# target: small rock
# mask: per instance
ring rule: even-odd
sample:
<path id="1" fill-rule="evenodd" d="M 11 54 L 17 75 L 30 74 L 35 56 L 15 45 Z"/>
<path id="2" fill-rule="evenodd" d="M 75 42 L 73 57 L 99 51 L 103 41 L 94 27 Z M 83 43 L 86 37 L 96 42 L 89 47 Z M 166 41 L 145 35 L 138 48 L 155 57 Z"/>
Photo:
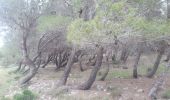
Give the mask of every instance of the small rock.
<path id="1" fill-rule="evenodd" d="M 75 91 L 71 91 L 70 95 L 71 94 L 72 95 L 76 95 L 78 93 Z"/>
<path id="2" fill-rule="evenodd" d="M 107 95 L 110 95 L 112 93 L 107 93 Z"/>
<path id="3" fill-rule="evenodd" d="M 96 95 L 99 93 L 96 93 L 98 92 L 94 93 Z"/>
<path id="4" fill-rule="evenodd" d="M 122 89 L 127 90 L 128 90 L 128 87 Z"/>
<path id="5" fill-rule="evenodd" d="M 137 92 L 140 93 L 144 92 L 144 90 L 142 89 L 138 89 Z"/>

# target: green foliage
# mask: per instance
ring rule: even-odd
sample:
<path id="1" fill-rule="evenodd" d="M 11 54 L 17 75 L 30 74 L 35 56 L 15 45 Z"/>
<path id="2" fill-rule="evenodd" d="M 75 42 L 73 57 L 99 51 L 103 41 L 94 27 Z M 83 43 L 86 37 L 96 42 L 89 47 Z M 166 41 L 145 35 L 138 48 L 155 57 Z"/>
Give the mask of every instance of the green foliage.
<path id="1" fill-rule="evenodd" d="M 57 27 L 66 26 L 70 23 L 71 19 L 72 18 L 61 16 L 51 15 L 47 15 L 45 16 L 41 16 L 38 21 L 37 31 L 38 30 L 40 32 L 45 32 L 47 30 L 52 30 L 56 28 Z"/>
<path id="2" fill-rule="evenodd" d="M 155 21 L 149 21 L 143 18 L 136 18 L 134 22 L 134 19 L 130 19 L 129 17 L 129 23 L 128 21 L 129 25 L 130 25 L 136 30 L 138 30 L 140 32 L 148 38 L 153 37 L 157 37 L 163 35 L 170 35 L 169 33 L 170 29 L 170 23 L 163 21 L 164 20 L 157 21 L 153 20 Z"/>
<path id="3" fill-rule="evenodd" d="M 140 4 L 144 3 L 146 0 L 131 0 L 133 1 Z"/>
<path id="4" fill-rule="evenodd" d="M 4 93 L 6 93 L 6 92 L 9 88 L 11 86 L 15 84 L 16 84 L 16 79 L 15 81 L 14 77 L 19 76 L 20 76 L 20 74 L 10 73 L 11 72 L 17 69 L 15 68 L 5 68 L 1 67 L 0 70 L 0 79 L 4 81 L 0 81 L 0 100 L 2 100 L 2 98 L 6 99 L 8 99 L 4 97 Z"/>
<path id="5" fill-rule="evenodd" d="M 114 12 L 119 12 L 124 8 L 125 4 L 125 2 L 117 2 L 112 4 L 111 2 L 112 6 L 111 4 L 111 10 L 116 11 Z"/>
<path id="6" fill-rule="evenodd" d="M 12 100 L 9 98 L 7 98 L 3 96 L 3 97 L 0 98 L 2 100 Z"/>
<path id="7" fill-rule="evenodd" d="M 169 35 L 170 27 L 170 23 L 165 20 L 161 19 L 155 18 L 151 20 L 146 19 L 146 17 L 138 15 L 140 13 L 138 9 L 140 9 L 133 6 L 125 0 L 121 0 L 113 3 L 112 1 L 108 0 L 99 0 L 98 3 L 99 7 L 98 5 L 95 18 L 89 21 L 84 21 L 81 19 L 77 19 L 72 22 L 68 28 L 68 34 L 67 39 L 72 42 L 76 43 L 80 43 L 83 41 L 91 41 L 96 42 L 100 41 L 105 41 L 106 39 L 113 38 L 113 35 L 122 35 L 128 33 L 128 29 L 131 29 L 130 34 L 135 35 L 140 35 L 145 37 L 149 39 L 152 38 L 156 38 L 156 37 Z M 140 1 L 135 1 L 135 2 L 144 4 L 147 0 L 138 0 Z M 151 0 L 148 5 L 156 6 L 153 0 Z"/>
<path id="8" fill-rule="evenodd" d="M 110 71 L 107 77 L 108 79 L 117 78 L 122 78 L 126 79 L 131 77 L 131 72 L 127 70 L 113 70 L 111 73 Z"/>
<path id="9" fill-rule="evenodd" d="M 106 0 L 107 1 L 103 0 L 97 3 L 101 6 L 97 8 L 96 14 L 94 19 L 88 21 L 84 21 L 81 19 L 77 19 L 72 22 L 69 26 L 68 28 L 68 32 L 67 39 L 72 42 L 77 43 L 81 43 L 82 41 L 97 42 L 107 41 L 109 39 L 113 39 L 114 35 L 119 35 L 124 34 L 124 29 L 127 27 L 129 27 L 126 20 L 125 19 L 130 16 L 131 17 L 133 18 L 134 13 L 135 13 L 132 7 L 126 4 L 124 0 L 114 3 L 112 1 Z M 124 11 L 125 7 L 128 8 L 128 12 Z M 102 8 L 105 7 L 105 9 Z"/>
<path id="10" fill-rule="evenodd" d="M 101 27 L 100 25 L 103 25 L 98 23 L 101 23 L 94 20 L 88 21 L 86 22 L 81 19 L 78 19 L 76 20 L 70 24 L 70 26 L 68 28 L 68 33 L 67 38 L 68 40 L 76 43 L 76 42 L 80 42 L 82 40 L 92 40 L 95 36 L 96 38 L 96 39 L 101 37 L 102 34 L 101 33 L 99 30 Z"/>
<path id="11" fill-rule="evenodd" d="M 15 100 L 36 100 L 36 98 L 35 94 L 34 94 L 29 90 L 25 90 L 21 93 L 23 94 L 15 94 L 13 98 Z"/>

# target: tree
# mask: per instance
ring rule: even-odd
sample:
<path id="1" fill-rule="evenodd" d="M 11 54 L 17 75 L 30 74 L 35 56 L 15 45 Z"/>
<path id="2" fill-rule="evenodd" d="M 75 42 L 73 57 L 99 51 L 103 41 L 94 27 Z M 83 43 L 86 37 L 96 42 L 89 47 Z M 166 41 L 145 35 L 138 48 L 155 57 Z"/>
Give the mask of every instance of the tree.
<path id="1" fill-rule="evenodd" d="M 1 16 L 1 18 L 6 25 L 10 28 L 18 30 L 21 34 L 20 34 L 22 37 L 22 50 L 23 56 L 22 63 L 23 63 L 28 66 L 29 66 L 29 70 L 28 74 L 26 74 L 22 79 L 21 77 L 20 83 L 23 84 L 28 82 L 36 73 L 39 67 L 37 66 L 36 65 L 34 62 L 36 58 L 41 56 L 41 52 L 39 51 L 37 51 L 37 55 L 36 55 L 35 59 L 32 60 L 30 57 L 28 47 L 28 40 L 30 36 L 32 33 L 36 33 L 35 29 L 36 27 L 37 21 L 43 10 L 45 5 L 45 2 L 43 1 L 34 0 L 28 1 L 23 1 L 21 0 L 16 2 L 11 0 L 8 2 L 3 2 L 1 3 L 5 6 L 1 5 L 1 14 L 4 16 Z M 39 43 L 41 40 L 40 38 L 40 40 Z"/>
<path id="2" fill-rule="evenodd" d="M 148 77 L 150 78 L 153 77 L 156 72 L 158 68 L 162 57 L 164 53 L 167 46 L 166 42 L 164 40 L 160 42 L 159 43 L 159 48 L 158 46 L 159 50 L 158 48 L 158 54 L 155 62 L 152 70 L 150 71 L 149 72 L 147 76 Z"/>
<path id="3" fill-rule="evenodd" d="M 137 48 L 137 52 L 134 65 L 133 68 L 133 77 L 136 78 L 138 77 L 137 67 L 142 53 L 143 51 L 142 52 L 143 47 L 142 49 L 144 43 L 143 42 L 139 42 Z"/>
<path id="4" fill-rule="evenodd" d="M 96 78 L 97 73 L 101 66 L 103 57 L 103 47 L 99 47 L 101 46 L 97 47 L 97 51 L 96 54 L 97 52 L 96 63 L 94 67 L 91 72 L 89 79 L 84 83 L 77 87 L 77 88 L 82 90 L 86 90 L 90 89 L 92 85 Z"/>
<path id="5" fill-rule="evenodd" d="M 75 54 L 76 52 L 76 48 L 73 48 L 70 56 L 68 60 L 67 64 L 65 68 L 64 73 L 60 80 L 59 81 L 58 85 L 65 85 L 67 81 L 67 79 L 70 73 L 72 65 L 73 65 L 74 61 Z"/>

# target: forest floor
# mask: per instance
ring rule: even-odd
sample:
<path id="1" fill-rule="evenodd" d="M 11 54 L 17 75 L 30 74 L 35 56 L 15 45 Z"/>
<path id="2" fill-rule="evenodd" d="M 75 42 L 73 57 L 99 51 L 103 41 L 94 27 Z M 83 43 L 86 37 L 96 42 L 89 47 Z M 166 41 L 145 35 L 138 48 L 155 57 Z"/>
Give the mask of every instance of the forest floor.
<path id="1" fill-rule="evenodd" d="M 16 80 L 18 79 L 20 75 L 16 73 L 14 74 L 11 72 L 14 70 L 14 66 L 13 68 L 5 68 L 1 66 L 0 67 L 0 100 L 1 100 L 1 99 L 7 91 L 7 90 L 11 88 L 8 87 L 13 87 L 14 85 L 15 83 L 16 85 Z"/>
<path id="2" fill-rule="evenodd" d="M 55 90 L 57 81 L 61 76 L 63 74 L 63 70 L 59 71 L 55 71 L 55 65 L 49 65 L 49 66 L 45 68 L 41 68 L 36 75 L 31 81 L 30 84 L 29 89 L 34 92 L 38 95 L 38 100 L 150 100 L 148 97 L 149 90 L 150 90 L 156 80 L 158 80 L 159 76 L 164 70 L 165 65 L 162 60 L 162 62 L 156 74 L 152 79 L 148 78 L 145 77 L 148 68 L 153 66 L 154 59 L 154 56 L 148 57 L 143 56 L 139 64 L 139 78 L 137 79 L 133 79 L 132 76 L 132 66 L 134 62 L 134 58 L 130 58 L 126 66 L 129 69 L 123 69 L 121 64 L 119 68 L 118 69 L 115 65 L 111 65 L 109 73 L 105 81 L 98 81 L 98 80 L 101 76 L 101 74 L 104 70 L 104 66 L 103 64 L 102 68 L 98 74 L 95 82 L 90 90 L 68 90 L 63 87 L 62 91 L 57 91 L 56 88 Z M 86 81 L 87 80 L 89 75 L 90 75 L 91 69 L 85 70 L 87 71 L 81 72 L 79 71 L 79 67 L 75 64 L 72 68 L 72 70 L 67 83 L 67 86 L 73 87 L 78 85 Z M 169 100 L 161 98 L 162 94 L 166 91 L 170 90 L 170 79 L 168 74 L 168 78 L 166 78 L 162 88 L 159 92 L 159 96 L 158 100 Z M 11 85 L 8 89 L 6 93 L 3 95 L 13 96 L 16 92 L 21 90 L 18 86 L 16 82 L 15 84 L 17 85 Z"/>

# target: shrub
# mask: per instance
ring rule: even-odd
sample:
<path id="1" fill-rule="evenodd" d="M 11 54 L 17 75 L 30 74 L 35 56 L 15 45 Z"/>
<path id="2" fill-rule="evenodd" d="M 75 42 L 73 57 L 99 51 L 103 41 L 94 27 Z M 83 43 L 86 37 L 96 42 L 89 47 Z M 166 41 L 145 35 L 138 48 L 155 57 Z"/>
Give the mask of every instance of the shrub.
<path id="1" fill-rule="evenodd" d="M 10 98 L 7 98 L 3 96 L 3 97 L 0 98 L 2 100 L 10 100 Z"/>
<path id="2" fill-rule="evenodd" d="M 13 99 L 16 100 L 36 100 L 36 97 L 34 93 L 33 93 L 29 90 L 25 90 L 21 93 L 23 94 L 19 94 L 19 93 L 14 95 Z"/>

